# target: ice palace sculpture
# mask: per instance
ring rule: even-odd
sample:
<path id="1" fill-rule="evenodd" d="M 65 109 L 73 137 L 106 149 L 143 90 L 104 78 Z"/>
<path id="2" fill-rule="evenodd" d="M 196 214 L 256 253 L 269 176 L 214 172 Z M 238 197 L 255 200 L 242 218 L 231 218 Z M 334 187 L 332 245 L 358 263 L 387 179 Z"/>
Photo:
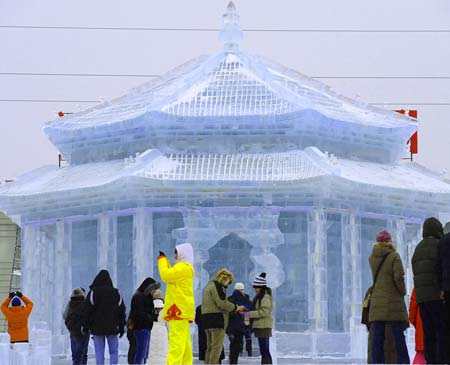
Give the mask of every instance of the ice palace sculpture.
<path id="1" fill-rule="evenodd" d="M 276 335 L 274 343 L 280 356 L 324 356 L 365 358 L 366 335 L 359 318 L 363 292 L 372 282 L 367 260 L 377 231 L 387 228 L 392 234 L 407 270 L 408 288 L 411 292 L 410 255 L 421 234 L 421 222 L 428 216 L 447 216 L 450 210 L 450 186 L 438 176 L 413 162 L 401 160 L 408 140 L 417 128 L 416 120 L 339 95 L 322 83 L 261 57 L 240 51 L 241 34 L 236 7 L 231 2 L 224 14 L 222 32 L 223 51 L 211 56 L 200 56 L 133 90 L 124 96 L 79 113 L 54 120 L 44 126 L 45 133 L 70 163 L 67 167 L 46 166 L 21 176 L 14 182 L 0 186 L 0 209 L 20 223 L 23 234 L 23 289 L 35 303 L 32 319 L 48 322 L 52 332 L 53 354 L 67 353 L 69 345 L 61 314 L 73 287 L 87 287 L 99 269 L 107 268 L 128 304 L 135 287 L 148 275 L 157 276 L 156 257 L 159 250 L 173 252 L 175 243 L 190 241 L 195 249 L 195 287 L 197 303 L 202 289 L 212 274 L 221 267 L 228 267 L 249 289 L 253 274 L 265 271 L 275 294 Z"/>

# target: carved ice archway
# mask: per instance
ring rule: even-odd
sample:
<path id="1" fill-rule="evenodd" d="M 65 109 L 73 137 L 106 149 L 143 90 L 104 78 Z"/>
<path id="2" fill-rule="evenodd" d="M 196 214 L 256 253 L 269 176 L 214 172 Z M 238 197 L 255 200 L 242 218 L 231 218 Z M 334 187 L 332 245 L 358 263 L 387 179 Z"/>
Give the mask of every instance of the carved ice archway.
<path id="1" fill-rule="evenodd" d="M 284 269 L 282 263 L 274 253 L 277 247 L 284 243 L 284 237 L 278 227 L 279 213 L 264 210 L 246 209 L 213 211 L 199 209 L 187 211 L 183 213 L 185 227 L 176 229 L 171 233 L 178 243 L 188 242 L 193 245 L 195 258 L 194 266 L 196 273 L 194 287 L 198 298 L 201 289 L 206 285 L 210 278 L 209 273 L 202 267 L 209 259 L 209 249 L 215 245 L 222 238 L 233 233 L 245 240 L 252 246 L 250 257 L 254 264 L 254 271 L 250 275 L 262 272 L 267 272 L 268 285 L 275 289 L 282 285 L 285 279 Z"/>

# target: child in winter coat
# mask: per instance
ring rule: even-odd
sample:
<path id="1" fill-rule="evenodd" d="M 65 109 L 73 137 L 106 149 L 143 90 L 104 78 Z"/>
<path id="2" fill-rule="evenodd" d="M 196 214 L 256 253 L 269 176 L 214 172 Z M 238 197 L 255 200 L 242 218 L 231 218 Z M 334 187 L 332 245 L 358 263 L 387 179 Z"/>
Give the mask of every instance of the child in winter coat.
<path id="1" fill-rule="evenodd" d="M 8 327 L 7 332 L 10 334 L 10 343 L 24 342 L 29 342 L 28 323 L 28 319 L 33 308 L 33 304 L 31 300 L 25 296 L 20 292 L 11 292 L 9 295 L 1 305 L 1 310 L 5 317 L 8 323 Z M 22 307 L 22 301 L 26 305 Z"/>
<path id="2" fill-rule="evenodd" d="M 423 330 L 422 321 L 420 313 L 420 309 L 417 303 L 416 298 L 416 292 L 414 288 L 410 299 L 409 316 L 410 323 L 415 327 L 415 346 L 416 354 L 414 359 L 413 364 L 427 364 L 424 354 L 424 337 Z"/>
<path id="3" fill-rule="evenodd" d="M 166 285 L 166 291 L 165 302 L 163 312 L 163 319 L 169 323 L 169 347 L 167 361 L 168 365 L 177 364 L 189 365 L 193 363 L 191 338 L 190 329 L 190 324 L 194 321 L 195 315 L 194 292 L 193 288 L 194 272 L 194 255 L 192 246 L 188 243 L 184 243 L 176 246 L 175 253 L 175 265 L 171 266 L 170 262 L 164 253 L 160 251 L 158 262 L 159 273 L 162 280 Z"/>
<path id="4" fill-rule="evenodd" d="M 168 332 L 167 323 L 162 318 L 161 312 L 164 306 L 164 296 L 160 289 L 157 289 L 153 295 L 153 305 L 155 309 L 156 320 L 153 326 L 152 333 L 150 341 L 150 350 L 147 364 L 164 364 L 166 360 L 169 346 L 168 337 Z"/>
<path id="5" fill-rule="evenodd" d="M 65 320 L 65 324 L 70 333 L 71 348 L 73 365 L 82 365 L 87 364 L 87 356 L 89 340 L 89 332 L 87 328 L 87 307 L 85 301 L 85 290 L 82 288 L 75 288 L 73 291 L 70 299 L 63 314 L 63 319 Z"/>
<path id="6" fill-rule="evenodd" d="M 272 299 L 272 290 L 267 286 L 266 275 L 264 272 L 254 278 L 253 284 L 256 294 L 255 298 L 253 299 L 251 312 L 245 312 L 246 317 L 251 319 L 254 333 L 258 340 L 261 356 L 261 364 L 272 364 L 272 359 L 269 344 L 270 337 L 272 336 L 273 323 L 272 310 L 273 306 Z"/>

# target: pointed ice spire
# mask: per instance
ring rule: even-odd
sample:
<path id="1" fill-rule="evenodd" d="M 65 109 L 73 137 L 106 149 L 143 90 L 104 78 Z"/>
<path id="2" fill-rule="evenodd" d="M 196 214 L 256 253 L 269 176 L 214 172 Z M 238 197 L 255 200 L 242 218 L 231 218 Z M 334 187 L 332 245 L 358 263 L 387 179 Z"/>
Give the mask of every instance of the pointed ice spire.
<path id="1" fill-rule="evenodd" d="M 232 0 L 228 5 L 226 10 L 222 17 L 223 19 L 223 25 L 222 29 L 220 33 L 220 38 L 224 45 L 224 51 L 232 53 L 239 51 L 239 45 L 242 39 L 242 33 L 240 29 L 239 22 L 240 17 Z"/>

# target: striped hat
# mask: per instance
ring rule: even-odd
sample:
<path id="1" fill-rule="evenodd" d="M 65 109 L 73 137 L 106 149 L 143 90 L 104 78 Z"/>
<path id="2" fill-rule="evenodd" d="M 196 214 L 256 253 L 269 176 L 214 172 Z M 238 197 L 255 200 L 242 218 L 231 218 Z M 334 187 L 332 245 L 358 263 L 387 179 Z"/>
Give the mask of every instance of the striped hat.
<path id="1" fill-rule="evenodd" d="M 267 286 L 266 275 L 266 273 L 264 272 L 256 276 L 255 277 L 253 281 L 253 287 L 255 288 L 259 287 L 263 287 Z"/>

